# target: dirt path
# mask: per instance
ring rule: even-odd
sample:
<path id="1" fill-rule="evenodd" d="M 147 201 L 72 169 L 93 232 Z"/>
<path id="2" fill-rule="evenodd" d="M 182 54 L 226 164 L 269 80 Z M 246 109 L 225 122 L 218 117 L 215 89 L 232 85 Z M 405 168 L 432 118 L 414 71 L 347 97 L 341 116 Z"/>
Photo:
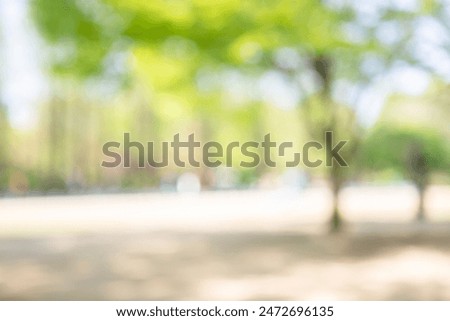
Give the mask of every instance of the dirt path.
<path id="1" fill-rule="evenodd" d="M 450 299 L 450 229 L 437 232 L 405 232 L 390 236 L 377 233 L 351 233 L 341 236 L 265 233 L 190 233 L 156 232 L 125 234 L 92 234 L 65 236 L 22 238 L 3 238 L 0 242 L 0 299 L 18 299 L 63 300 L 67 299 L 146 300 L 184 299 L 197 300 L 232 300 L 259 299 L 263 300 L 314 299 L 366 299 L 381 300 L 388 299 L 403 300 L 422 299 L 433 300 Z"/>
<path id="2" fill-rule="evenodd" d="M 414 190 L 407 186 L 387 188 L 369 187 L 349 188 L 343 191 L 340 204 L 350 228 L 341 236 L 328 236 L 325 229 L 330 202 L 329 193 L 323 189 L 310 189 L 300 192 L 281 190 L 202 193 L 198 195 L 159 194 L 99 195 L 0 199 L 0 299 L 84 299 L 149 299 L 234 300 L 251 299 L 450 299 L 450 224 L 450 187 L 433 187 L 428 194 L 429 225 L 412 224 L 416 195 Z"/>

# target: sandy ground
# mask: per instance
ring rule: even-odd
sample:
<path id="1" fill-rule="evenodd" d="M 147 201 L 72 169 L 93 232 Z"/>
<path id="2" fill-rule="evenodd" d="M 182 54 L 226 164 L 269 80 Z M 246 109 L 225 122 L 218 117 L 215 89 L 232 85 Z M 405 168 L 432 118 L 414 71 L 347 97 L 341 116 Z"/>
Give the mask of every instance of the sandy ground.
<path id="1" fill-rule="evenodd" d="M 2 240 L 0 247 L 1 262 L 0 269 L 0 299 L 79 300 L 155 300 L 177 299 L 192 300 L 239 300 L 252 299 L 271 300 L 316 299 L 355 299 L 394 300 L 428 299 L 433 300 L 450 299 L 450 233 L 409 233 L 399 236 L 382 236 L 378 234 L 342 236 L 325 236 L 296 234 L 246 233 L 217 233 L 213 234 L 155 232 L 146 234 L 112 235 L 83 235 L 64 237 L 18 239 L 10 238 Z"/>
<path id="2" fill-rule="evenodd" d="M 415 195 L 409 186 L 392 190 L 370 188 L 345 190 L 340 203 L 346 214 L 348 230 L 339 235 L 328 235 L 325 230 L 328 195 L 324 190 L 309 190 L 299 194 L 288 191 L 208 193 L 199 195 L 166 195 L 148 194 L 9 199 L 0 199 L 0 299 L 64 300 L 68 299 L 87 300 L 151 300 L 155 299 L 220 300 L 371 299 L 375 300 L 450 299 L 450 259 L 449 188 L 435 187 L 429 195 L 429 207 L 433 209 L 429 224 L 410 224 Z"/>

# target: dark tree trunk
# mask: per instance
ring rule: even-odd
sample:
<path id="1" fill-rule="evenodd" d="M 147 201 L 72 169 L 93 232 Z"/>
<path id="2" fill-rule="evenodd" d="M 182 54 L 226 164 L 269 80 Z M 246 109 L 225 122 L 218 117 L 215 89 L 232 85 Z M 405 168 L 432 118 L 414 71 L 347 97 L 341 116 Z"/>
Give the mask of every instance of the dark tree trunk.
<path id="1" fill-rule="evenodd" d="M 338 203 L 339 197 L 339 188 L 337 189 L 333 189 L 333 206 L 331 219 L 330 224 L 330 231 L 333 232 L 337 232 L 341 230 L 342 222 L 341 215 L 339 209 Z"/>
<path id="2" fill-rule="evenodd" d="M 338 121 L 336 107 L 333 103 L 331 95 L 332 83 L 332 62 L 330 57 L 320 54 L 313 57 L 312 62 L 312 66 L 318 77 L 321 88 L 320 96 L 322 103 L 322 108 L 324 108 L 326 117 L 318 124 L 315 124 L 313 131 L 317 131 L 316 135 L 324 136 L 326 132 L 331 132 L 336 135 L 337 125 L 336 127 Z M 339 196 L 343 181 L 343 174 L 339 164 L 334 162 L 329 169 L 328 175 L 332 192 L 332 208 L 329 226 L 331 232 L 336 232 L 341 230 L 343 222 L 339 208 Z"/>
<path id="3" fill-rule="evenodd" d="M 426 220 L 425 205 L 425 196 L 426 188 L 425 184 L 419 184 L 417 185 L 419 197 L 419 202 L 416 215 L 416 220 L 420 222 L 424 222 Z"/>
<path id="4" fill-rule="evenodd" d="M 419 143 L 415 143 L 410 146 L 408 157 L 407 168 L 411 177 L 415 184 L 417 188 L 419 196 L 419 204 L 417 210 L 416 216 L 416 220 L 420 222 L 425 221 L 425 193 L 429 180 L 429 176 L 430 170 L 428 165 L 427 158 L 422 145 Z"/>
<path id="5" fill-rule="evenodd" d="M 339 195 L 341 190 L 342 184 L 341 170 L 338 164 L 333 164 L 330 170 L 330 178 L 332 194 L 332 210 L 330 222 L 330 232 L 337 232 L 341 230 L 343 224 L 341 214 L 339 208 Z"/>

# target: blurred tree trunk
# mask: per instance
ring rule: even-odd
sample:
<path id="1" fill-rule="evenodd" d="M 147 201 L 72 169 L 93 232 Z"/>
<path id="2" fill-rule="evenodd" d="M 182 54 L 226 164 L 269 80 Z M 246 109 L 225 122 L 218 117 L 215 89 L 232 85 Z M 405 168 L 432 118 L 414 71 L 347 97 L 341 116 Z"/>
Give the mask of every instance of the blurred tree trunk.
<path id="1" fill-rule="evenodd" d="M 421 184 L 418 186 L 419 198 L 419 203 L 417 212 L 416 217 L 417 221 L 421 222 L 424 221 L 425 221 L 425 198 L 426 186 Z"/>
<path id="2" fill-rule="evenodd" d="M 8 161 L 8 157 L 7 153 L 8 149 L 9 133 L 9 123 L 8 121 L 6 108 L 0 101 L 0 132 L 2 136 L 2 139 L 0 147 L 0 168 L 3 169 L 7 166 Z"/>
<path id="3" fill-rule="evenodd" d="M 70 113 L 69 121 L 70 123 L 70 139 L 68 139 L 67 149 L 70 156 L 67 158 L 71 160 L 69 168 L 68 175 L 70 183 L 71 190 L 82 190 L 88 188 L 91 184 L 96 170 L 92 165 L 95 160 L 93 158 L 92 146 L 95 141 L 95 136 L 93 120 L 94 108 L 92 102 L 85 98 L 81 92 L 73 91 L 68 91 L 70 99 L 68 106 Z"/>
<path id="4" fill-rule="evenodd" d="M 419 200 L 418 205 L 416 216 L 416 220 L 420 222 L 424 222 L 426 218 L 425 211 L 425 193 L 428 185 L 429 177 L 429 168 L 426 157 L 424 153 L 423 147 L 418 143 L 411 145 L 408 155 L 408 163 L 407 161 L 408 170 L 412 179 L 415 184 L 418 191 Z"/>
<path id="5" fill-rule="evenodd" d="M 216 183 L 214 170 L 201 162 L 200 168 L 198 169 L 202 188 L 207 190 L 215 188 Z M 199 126 L 199 137 L 203 144 L 208 141 L 213 140 L 214 134 L 215 132 L 208 118 L 201 115 L 201 114 L 197 117 L 200 119 Z M 203 149 L 201 157 L 203 158 Z"/>
<path id="6" fill-rule="evenodd" d="M 9 163 L 9 157 L 8 153 L 9 143 L 9 136 L 10 132 L 9 129 L 9 125 L 6 108 L 0 100 L 0 131 L 2 138 L 0 145 L 0 191 L 5 191 L 8 187 L 8 175 L 7 171 Z"/>
<path id="7" fill-rule="evenodd" d="M 65 152 L 66 148 L 65 144 L 66 124 L 66 113 L 67 111 L 66 104 L 61 98 L 55 97 L 49 102 L 48 111 L 48 163 L 47 172 L 48 184 L 47 189 L 51 190 L 54 189 L 65 189 L 65 181 L 64 177 L 66 166 Z"/>
<path id="8" fill-rule="evenodd" d="M 159 149 L 161 139 L 160 130 L 160 121 L 157 116 L 157 114 L 153 111 L 151 103 L 142 94 L 138 93 L 139 100 L 136 103 L 136 111 L 135 126 L 138 139 L 142 144 L 146 145 L 149 142 L 153 140 L 155 148 L 153 152 L 154 154 L 158 153 L 160 155 L 154 155 L 155 159 L 163 159 L 162 150 Z M 152 187 L 159 185 L 161 181 L 160 171 L 146 163 L 145 168 L 146 175 L 142 175 L 143 181 L 140 182 L 141 186 Z M 148 155 L 144 156 L 148 158 Z"/>
<path id="9" fill-rule="evenodd" d="M 7 171 L 9 162 L 8 158 L 9 130 L 9 125 L 6 106 L 3 104 L 2 97 L 0 97 L 0 134 L 2 135 L 0 145 L 0 191 L 6 191 L 8 188 L 8 175 Z M 0 96 L 2 93 L 2 80 L 3 78 L 2 69 L 0 69 Z M 3 51 L 0 50 L 0 61 L 3 61 L 4 59 Z M 0 34 L 0 49 L 2 49 L 3 42 L 2 44 L 1 31 Z"/>
<path id="10" fill-rule="evenodd" d="M 312 67 L 318 77 L 321 88 L 319 95 L 321 108 L 323 109 L 323 114 L 321 120 L 317 121 L 312 120 L 308 120 L 311 124 L 311 129 L 317 133 L 315 133 L 316 139 L 322 139 L 322 143 L 326 132 L 330 132 L 335 136 L 338 125 L 338 120 L 336 107 L 332 100 L 331 92 L 332 84 L 332 61 L 330 57 L 322 54 L 317 54 L 312 57 L 311 62 Z M 341 166 L 334 161 L 332 162 L 331 167 L 327 168 L 328 181 L 330 182 L 332 194 L 332 207 L 331 216 L 329 224 L 331 232 L 336 232 L 340 230 L 342 226 L 342 218 L 339 209 L 339 196 L 343 182 L 342 171 Z"/>
<path id="11" fill-rule="evenodd" d="M 332 195 L 333 199 L 332 200 L 332 213 L 330 223 L 330 231 L 333 232 L 339 231 L 341 229 L 342 221 L 341 214 L 339 208 L 339 196 L 343 182 L 340 173 L 340 166 L 334 162 L 330 170 L 329 174 L 329 178 L 331 183 Z"/>

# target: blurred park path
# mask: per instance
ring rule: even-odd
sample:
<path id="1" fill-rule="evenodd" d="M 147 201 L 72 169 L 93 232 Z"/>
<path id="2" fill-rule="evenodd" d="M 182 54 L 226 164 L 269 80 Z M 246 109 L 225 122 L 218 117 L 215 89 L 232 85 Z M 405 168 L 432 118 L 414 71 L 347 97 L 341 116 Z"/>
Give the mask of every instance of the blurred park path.
<path id="1" fill-rule="evenodd" d="M 257 299 L 262 300 L 339 299 L 404 300 L 450 300 L 450 233 L 427 232 L 423 233 L 405 233 L 384 235 L 379 233 L 334 236 L 294 233 L 203 233 L 161 232 L 122 234 L 89 234 L 70 236 L 36 237 L 24 239 L 7 238 L 0 241 L 0 299 L 7 300 L 101 300 L 234 300 Z"/>
<path id="2" fill-rule="evenodd" d="M 307 228 L 320 226 L 327 222 L 331 206 L 331 196 L 327 188 L 310 188 L 303 191 L 296 191 L 288 189 L 208 192 L 198 194 L 190 193 L 183 194 L 175 193 L 108 194 L 98 195 L 15 198 L 0 199 L 1 219 L 0 235 L 26 235 L 83 232 L 133 231 L 137 229 L 153 230 L 210 231 L 214 230 L 227 231 L 300 231 Z M 350 187 L 343 190 L 340 199 L 340 206 L 346 220 L 351 222 L 402 223 L 412 221 L 417 205 L 417 194 L 413 187 L 406 185 L 385 187 Z M 429 189 L 427 196 L 428 219 L 435 222 L 450 221 L 450 186 L 434 186 Z"/>
<path id="3" fill-rule="evenodd" d="M 286 190 L 264 191 L 216 192 L 196 194 L 138 194 L 43 197 L 2 199 L 0 219 L 0 299 L 50 299 L 55 300 L 76 299 L 147 300 L 183 299 L 187 300 L 304 299 L 404 299 L 450 299 L 450 261 L 449 188 L 435 187 L 429 190 L 430 223 L 418 224 L 412 222 L 415 193 L 409 186 L 392 188 L 348 188 L 342 192 L 341 206 L 350 224 L 348 230 L 338 235 L 326 234 L 327 191 L 319 188 L 296 192 Z"/>

